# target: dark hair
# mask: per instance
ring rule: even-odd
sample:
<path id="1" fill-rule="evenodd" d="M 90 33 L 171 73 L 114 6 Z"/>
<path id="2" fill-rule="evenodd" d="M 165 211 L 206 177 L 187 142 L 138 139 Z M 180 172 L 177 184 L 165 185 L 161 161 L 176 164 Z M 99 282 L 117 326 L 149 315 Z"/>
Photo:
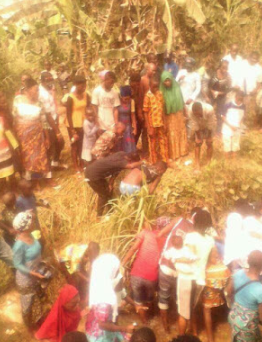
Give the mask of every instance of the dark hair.
<path id="1" fill-rule="evenodd" d="M 219 64 L 218 67 L 219 70 L 223 64 L 225 64 L 229 65 L 229 62 L 226 60 L 222 59 Z"/>
<path id="2" fill-rule="evenodd" d="M 159 77 L 155 76 L 151 78 L 150 81 L 150 86 L 155 83 L 156 84 L 160 84 L 160 82 Z"/>
<path id="3" fill-rule="evenodd" d="M 80 75 L 76 75 L 74 78 L 73 83 L 75 85 L 86 84 L 86 79 L 85 77 Z"/>
<path id="4" fill-rule="evenodd" d="M 147 327 L 143 327 L 137 330 L 132 334 L 130 342 L 156 342 L 156 338 L 155 334 L 153 330 Z"/>
<path id="5" fill-rule="evenodd" d="M 109 71 L 105 74 L 104 79 L 104 80 L 108 79 L 112 79 L 112 80 L 116 81 L 116 76 L 114 72 L 110 71 Z"/>
<path id="6" fill-rule="evenodd" d="M 258 250 L 255 250 L 250 253 L 248 257 L 248 262 L 249 266 L 258 269 L 262 269 L 262 252 Z"/>
<path id="7" fill-rule="evenodd" d="M 163 161 L 159 161 L 155 163 L 154 166 L 161 168 L 165 171 L 167 170 L 167 163 Z"/>
<path id="8" fill-rule="evenodd" d="M 234 207 L 236 212 L 242 215 L 243 216 L 250 216 L 254 214 L 255 214 L 254 207 L 251 205 L 250 205 L 248 201 L 244 199 L 239 199 L 235 202 L 235 206 Z"/>
<path id="9" fill-rule="evenodd" d="M 18 184 L 19 189 L 21 189 L 27 187 L 32 187 L 32 185 L 31 181 L 25 179 L 21 179 Z"/>
<path id="10" fill-rule="evenodd" d="M 20 77 L 24 76 L 28 76 L 28 78 L 32 78 L 31 74 L 30 74 L 27 72 L 22 72 L 20 76 Z"/>
<path id="11" fill-rule="evenodd" d="M 183 335 L 179 336 L 170 341 L 171 342 L 201 342 L 201 341 L 198 337 L 191 335 Z"/>
<path id="12" fill-rule="evenodd" d="M 239 89 L 237 91 L 236 89 L 235 95 L 237 95 L 241 97 L 245 97 L 245 95 L 244 91 L 243 91 Z"/>
<path id="13" fill-rule="evenodd" d="M 201 102 L 194 102 L 192 106 L 192 111 L 200 109 L 204 108 L 203 107 Z"/>
<path id="14" fill-rule="evenodd" d="M 52 74 L 49 72 L 42 72 L 41 75 L 41 81 L 45 81 L 46 79 L 51 77 L 52 78 L 53 78 Z"/>
<path id="15" fill-rule="evenodd" d="M 204 233 L 205 229 L 212 227 L 212 225 L 213 225 L 211 216 L 209 212 L 205 210 L 201 210 L 197 212 L 194 217 L 194 228 L 200 233 Z"/>
<path id="16" fill-rule="evenodd" d="M 147 59 L 147 63 L 152 63 L 153 58 L 154 60 L 158 57 L 153 53 L 149 53 L 148 55 L 147 53 L 146 61 Z"/>
<path id="17" fill-rule="evenodd" d="M 252 51 L 250 54 L 250 58 L 252 56 L 256 56 L 258 59 L 260 56 L 260 55 L 258 51 Z"/>
<path id="18" fill-rule="evenodd" d="M 27 89 L 27 90 L 39 84 L 33 79 L 31 78 L 28 79 L 26 79 L 25 82 L 25 89 Z"/>
<path id="19" fill-rule="evenodd" d="M 141 78 L 141 76 L 139 72 L 135 72 L 131 73 L 129 80 L 131 82 L 140 82 Z"/>
<path id="20" fill-rule="evenodd" d="M 93 251 L 97 251 L 99 254 L 100 248 L 100 247 L 99 243 L 92 241 L 90 241 L 88 245 L 88 249 Z"/>
<path id="21" fill-rule="evenodd" d="M 200 207 L 194 207 L 191 211 L 190 213 L 191 215 L 192 216 L 198 212 L 202 210 L 202 208 Z"/>
<path id="22" fill-rule="evenodd" d="M 63 342 L 88 342 L 88 340 L 85 333 L 77 331 L 72 331 L 74 332 L 70 332 L 63 336 L 62 341 Z"/>

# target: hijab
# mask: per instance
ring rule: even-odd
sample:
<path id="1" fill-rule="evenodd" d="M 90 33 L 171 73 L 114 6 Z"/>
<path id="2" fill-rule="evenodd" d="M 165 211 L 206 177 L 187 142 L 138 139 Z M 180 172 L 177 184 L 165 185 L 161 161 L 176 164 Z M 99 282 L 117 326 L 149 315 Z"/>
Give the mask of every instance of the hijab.
<path id="1" fill-rule="evenodd" d="M 71 301 L 78 293 L 77 289 L 70 285 L 65 285 L 61 290 L 59 296 L 46 319 L 36 334 L 35 337 L 40 340 L 45 339 L 49 339 L 56 342 L 61 342 L 64 335 L 69 332 L 76 330 L 80 321 L 81 317 L 80 313 L 80 309 L 73 311 L 67 311 L 64 307 L 67 303 Z"/>
<path id="2" fill-rule="evenodd" d="M 114 289 L 116 285 L 116 279 L 120 266 L 120 261 L 115 255 L 107 253 L 100 256 L 93 262 L 90 281 L 89 302 L 90 307 L 100 304 L 108 304 L 112 306 L 114 315 L 117 311 L 117 297 Z"/>
<path id="3" fill-rule="evenodd" d="M 184 102 L 181 90 L 179 85 L 170 72 L 166 71 L 165 71 L 161 74 L 161 78 L 160 89 L 164 97 L 166 109 L 166 114 L 170 115 L 168 114 L 176 113 L 181 110 L 182 110 L 184 106 Z M 166 88 L 164 84 L 164 83 L 167 79 L 171 80 L 172 84 L 170 88 Z"/>

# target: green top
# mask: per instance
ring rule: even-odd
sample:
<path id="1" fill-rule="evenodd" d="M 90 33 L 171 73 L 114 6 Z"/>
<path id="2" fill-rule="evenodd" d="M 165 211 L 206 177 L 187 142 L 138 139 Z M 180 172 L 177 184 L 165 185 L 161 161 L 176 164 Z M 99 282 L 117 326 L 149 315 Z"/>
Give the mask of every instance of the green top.
<path id="1" fill-rule="evenodd" d="M 182 110 L 184 106 L 184 102 L 181 90 L 179 85 L 177 81 L 176 81 L 171 73 L 167 71 L 164 71 L 161 75 L 161 80 L 160 89 L 164 97 L 166 109 L 166 114 L 169 114 L 176 113 L 181 110 Z M 166 80 L 169 79 L 172 81 L 172 85 L 170 88 L 166 88 L 164 84 L 165 79 Z"/>

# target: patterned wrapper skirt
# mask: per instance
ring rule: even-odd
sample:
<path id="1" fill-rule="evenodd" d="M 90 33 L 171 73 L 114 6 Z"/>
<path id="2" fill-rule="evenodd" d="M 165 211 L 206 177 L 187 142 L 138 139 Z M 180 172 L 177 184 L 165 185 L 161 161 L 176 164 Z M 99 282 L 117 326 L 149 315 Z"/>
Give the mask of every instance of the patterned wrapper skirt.
<path id="1" fill-rule="evenodd" d="M 167 115 L 166 118 L 167 123 L 168 135 L 169 155 L 170 159 L 175 160 L 183 156 L 187 155 L 188 151 L 187 144 L 187 133 L 185 121 L 183 113 L 183 111 L 179 111 L 178 113 L 172 114 Z"/>
<path id="2" fill-rule="evenodd" d="M 259 322 L 259 316 L 258 311 L 251 310 L 243 307 L 237 303 L 234 303 L 231 310 L 229 314 L 229 322 L 231 326 L 232 330 L 232 342 L 262 342 L 260 331 L 258 326 Z"/>
<path id="3" fill-rule="evenodd" d="M 20 295 L 22 311 L 22 315 L 25 323 L 28 326 L 32 326 L 38 322 L 42 315 L 41 303 L 38 295 L 39 295 L 41 288 L 37 281 L 37 279 L 28 274 L 23 273 L 17 270 L 16 275 L 16 282 Z M 34 260 L 27 262 L 26 265 L 31 270 L 35 269 L 41 260 L 41 257 Z"/>
<path id="4" fill-rule="evenodd" d="M 47 151 L 45 146 L 44 137 L 44 132 L 40 121 L 36 120 L 37 121 L 31 121 L 17 122 L 16 127 L 16 131 L 18 139 L 20 143 L 21 152 L 22 158 L 22 164 L 24 169 L 31 172 L 36 173 L 46 173 L 50 171 L 50 168 L 47 155 Z"/>

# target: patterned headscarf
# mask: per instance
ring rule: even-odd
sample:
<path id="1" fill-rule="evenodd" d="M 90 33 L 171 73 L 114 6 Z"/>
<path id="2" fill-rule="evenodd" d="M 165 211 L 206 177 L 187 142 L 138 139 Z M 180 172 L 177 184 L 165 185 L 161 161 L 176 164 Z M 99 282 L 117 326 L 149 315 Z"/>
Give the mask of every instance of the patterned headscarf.
<path id="1" fill-rule="evenodd" d="M 13 228 L 18 231 L 21 232 L 28 230 L 30 228 L 32 221 L 32 214 L 31 214 L 28 212 L 22 212 L 18 214 L 17 214 L 14 219 L 13 222 Z"/>

